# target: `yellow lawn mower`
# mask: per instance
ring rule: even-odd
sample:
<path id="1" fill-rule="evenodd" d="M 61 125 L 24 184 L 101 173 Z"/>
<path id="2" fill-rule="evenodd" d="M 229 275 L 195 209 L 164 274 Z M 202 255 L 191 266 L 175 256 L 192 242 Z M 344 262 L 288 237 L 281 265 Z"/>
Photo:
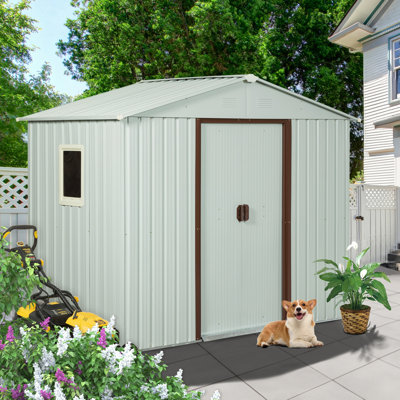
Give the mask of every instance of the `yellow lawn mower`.
<path id="1" fill-rule="evenodd" d="M 72 328 L 78 326 L 83 334 L 97 323 L 100 328 L 107 326 L 108 321 L 90 312 L 83 312 L 78 304 L 79 298 L 72 295 L 69 291 L 60 289 L 51 282 L 43 270 L 43 260 L 36 258 L 34 251 L 36 247 L 38 238 L 36 226 L 30 225 L 17 225 L 12 226 L 2 233 L 2 239 L 6 239 L 9 234 L 15 230 L 31 230 L 33 234 L 33 242 L 32 246 L 28 245 L 23 242 L 17 242 L 17 246 L 9 249 L 3 248 L 8 252 L 14 252 L 20 255 L 23 268 L 27 268 L 26 260 L 28 257 L 31 266 L 35 265 L 35 272 L 38 276 L 42 286 L 37 288 L 38 291 L 31 296 L 32 303 L 18 309 L 17 315 L 22 318 L 40 323 L 49 318 L 49 327 L 59 326 Z"/>

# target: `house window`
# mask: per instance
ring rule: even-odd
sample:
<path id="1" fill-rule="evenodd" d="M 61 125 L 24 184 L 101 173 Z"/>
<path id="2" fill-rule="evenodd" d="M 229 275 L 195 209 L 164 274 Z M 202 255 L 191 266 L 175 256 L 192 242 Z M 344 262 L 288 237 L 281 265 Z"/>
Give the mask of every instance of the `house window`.
<path id="1" fill-rule="evenodd" d="M 62 205 L 75 206 L 80 207 L 84 204 L 83 189 L 83 180 L 84 150 L 82 145 L 59 145 L 59 203 Z"/>
<path id="2" fill-rule="evenodd" d="M 400 39 L 398 39 L 392 42 L 392 63 L 391 61 L 392 67 L 392 99 L 400 99 Z"/>

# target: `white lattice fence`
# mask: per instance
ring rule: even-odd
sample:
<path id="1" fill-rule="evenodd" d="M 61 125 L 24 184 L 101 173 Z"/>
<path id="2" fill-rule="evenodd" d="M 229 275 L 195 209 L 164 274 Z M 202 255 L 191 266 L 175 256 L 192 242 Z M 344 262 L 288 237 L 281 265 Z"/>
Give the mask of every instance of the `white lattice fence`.
<path id="1" fill-rule="evenodd" d="M 0 168 L 0 227 L 7 227 L 14 225 L 28 224 L 28 170 L 24 168 Z M 10 243 L 13 247 L 18 240 L 27 241 L 26 232 L 16 232 L 14 231 L 9 238 Z"/>
<path id="2" fill-rule="evenodd" d="M 397 246 L 397 235 L 398 217 L 397 213 L 398 205 L 398 187 L 392 186 L 350 185 L 349 201 L 350 203 L 350 237 L 352 241 L 356 241 L 362 249 L 369 247 L 371 248 L 363 262 L 382 262 L 386 261 L 388 253 Z M 353 251 L 351 255 L 353 258 L 357 253 Z"/>

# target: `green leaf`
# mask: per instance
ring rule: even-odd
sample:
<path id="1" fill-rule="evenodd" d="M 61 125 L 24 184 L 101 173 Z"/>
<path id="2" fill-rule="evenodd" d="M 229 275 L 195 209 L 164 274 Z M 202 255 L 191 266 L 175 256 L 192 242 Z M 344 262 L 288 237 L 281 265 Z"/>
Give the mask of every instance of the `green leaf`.
<path id="1" fill-rule="evenodd" d="M 362 251 L 356 258 L 356 261 L 355 262 L 358 267 L 360 266 L 360 262 L 363 256 L 368 252 L 369 248 L 369 247 L 363 250 Z"/>
<path id="2" fill-rule="evenodd" d="M 342 290 L 342 288 L 341 286 L 337 286 L 333 288 L 331 292 L 330 292 L 328 296 L 327 301 L 328 302 L 333 298 L 340 294 Z"/>
<path id="3" fill-rule="evenodd" d="M 314 263 L 320 262 L 324 262 L 326 264 L 336 266 L 334 267 L 338 268 L 337 262 L 336 264 L 334 261 L 327 259 L 317 259 L 319 260 L 315 260 Z"/>
<path id="4" fill-rule="evenodd" d="M 328 282 L 334 279 L 337 279 L 338 275 L 337 273 L 325 273 L 320 275 L 319 274 L 320 279 L 325 280 L 323 281 L 328 281 Z"/>
<path id="5" fill-rule="evenodd" d="M 371 277 L 382 278 L 386 280 L 387 282 L 391 282 L 390 280 L 384 272 L 375 272 L 370 275 Z"/>

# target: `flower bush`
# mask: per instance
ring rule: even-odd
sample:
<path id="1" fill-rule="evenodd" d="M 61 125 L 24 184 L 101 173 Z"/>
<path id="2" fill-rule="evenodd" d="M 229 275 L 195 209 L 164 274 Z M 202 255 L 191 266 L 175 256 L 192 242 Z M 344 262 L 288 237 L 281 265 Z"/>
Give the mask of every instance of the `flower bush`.
<path id="1" fill-rule="evenodd" d="M 0 245 L 0 324 L 5 315 L 9 314 L 20 307 L 24 307 L 31 302 L 30 297 L 35 288 L 42 285 L 37 274 L 35 274 L 35 266 L 30 264 L 29 258 L 26 258 L 27 265 L 27 269 L 23 268 L 21 264 L 21 257 L 17 254 L 13 252 L 8 252 L 5 250 L 8 246 L 8 242 L 1 238 Z"/>
<path id="2" fill-rule="evenodd" d="M 375 270 L 381 265 L 377 263 L 362 265 L 361 262 L 362 257 L 366 254 L 369 248 L 365 249 L 357 256 L 355 262 L 348 257 L 342 257 L 347 263 L 346 268 L 343 264 L 327 259 L 316 260 L 315 262 L 323 262 L 333 267 L 326 267 L 316 272 L 322 280 L 328 282 L 325 291 L 331 289 L 327 299 L 327 302 L 341 294 L 343 303 L 345 303 L 344 307 L 353 310 L 358 310 L 368 307 L 362 304 L 367 299 L 379 302 L 390 310 L 391 308 L 389 304 L 385 287 L 382 282 L 375 279 L 382 278 L 389 282 L 390 281 L 386 274 Z M 353 242 L 347 247 L 348 252 L 351 248 L 358 249 L 357 243 Z"/>
<path id="3" fill-rule="evenodd" d="M 200 399 L 201 391 L 189 392 L 182 379 L 182 369 L 174 376 L 161 377 L 167 366 L 161 363 L 163 351 L 152 357 L 142 353 L 129 342 L 123 348 L 116 343 L 115 319 L 113 316 L 108 326 L 99 330 L 97 324 L 84 335 L 75 327 L 72 333 L 69 329 L 56 327 L 53 331 L 47 332 L 46 320 L 41 326 L 34 324 L 29 327 L 19 327 L 19 332 L 14 332 L 13 326 L 9 325 L 6 336 L 0 344 L 0 399 L 71 400 L 151 399 Z M 219 392 L 215 392 L 212 399 L 216 400 L 220 398 Z"/>

